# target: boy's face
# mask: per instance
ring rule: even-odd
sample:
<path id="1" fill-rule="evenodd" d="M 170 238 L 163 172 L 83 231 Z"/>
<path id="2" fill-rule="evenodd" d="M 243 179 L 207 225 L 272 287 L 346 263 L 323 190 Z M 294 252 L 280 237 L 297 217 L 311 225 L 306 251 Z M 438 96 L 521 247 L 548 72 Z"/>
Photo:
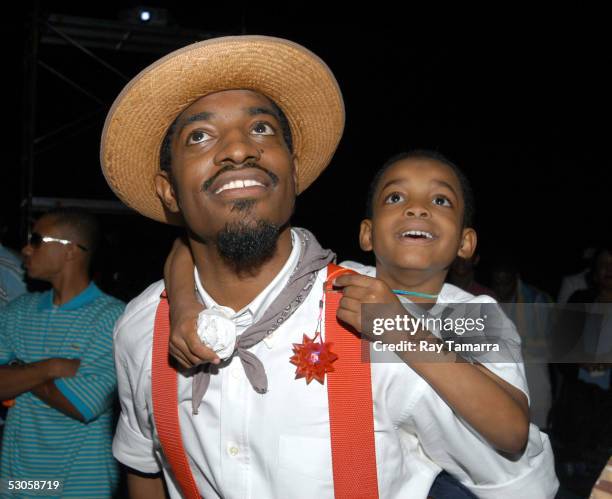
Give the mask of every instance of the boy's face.
<path id="1" fill-rule="evenodd" d="M 459 179 L 450 167 L 432 159 L 409 158 L 399 161 L 388 168 L 382 176 L 374 194 L 372 219 L 362 221 L 360 237 L 361 248 L 366 251 L 374 251 L 378 265 L 382 265 L 388 269 L 427 271 L 433 273 L 447 270 L 457 256 L 468 259 L 473 254 L 476 244 L 476 235 L 473 229 L 463 227 L 464 200 Z"/>

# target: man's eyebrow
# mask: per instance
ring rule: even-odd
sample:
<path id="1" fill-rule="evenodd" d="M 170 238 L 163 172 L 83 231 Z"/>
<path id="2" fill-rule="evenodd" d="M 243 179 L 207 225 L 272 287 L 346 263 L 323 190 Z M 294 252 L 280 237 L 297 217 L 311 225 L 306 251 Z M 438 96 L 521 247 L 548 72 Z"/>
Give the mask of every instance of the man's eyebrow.
<path id="1" fill-rule="evenodd" d="M 179 124 L 179 134 L 187 124 L 199 121 L 209 121 L 216 115 L 211 112 L 201 112 L 196 114 L 189 116 L 183 119 Z"/>
<path id="2" fill-rule="evenodd" d="M 255 116 L 259 115 L 264 114 L 270 115 L 278 119 L 279 118 L 277 114 L 272 108 L 266 107 L 251 107 L 247 109 L 247 111 L 250 116 Z"/>

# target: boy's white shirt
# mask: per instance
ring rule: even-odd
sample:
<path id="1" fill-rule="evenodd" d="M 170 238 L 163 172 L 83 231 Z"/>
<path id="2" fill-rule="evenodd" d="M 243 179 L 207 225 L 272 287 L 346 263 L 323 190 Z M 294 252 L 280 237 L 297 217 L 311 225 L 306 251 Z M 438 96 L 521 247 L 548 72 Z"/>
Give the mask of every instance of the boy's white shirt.
<path id="1" fill-rule="evenodd" d="M 295 380 L 295 366 L 289 363 L 293 343 L 301 343 L 303 334 L 314 335 L 326 271 L 320 271 L 313 289 L 298 310 L 273 334 L 251 349 L 265 365 L 270 389 L 265 395 L 256 394 L 248 381 L 237 357 L 213 376 L 198 415 L 191 415 L 191 379 L 179 374 L 179 415 L 184 444 L 199 491 L 205 498 L 333 498 L 333 486 L 327 396 L 326 387 L 313 380 L 308 386 L 303 379 Z M 379 496 L 383 498 L 426 498 L 437 473 L 443 468 L 455 476 L 479 497 L 494 499 L 524 497 L 533 499 L 554 497 L 558 484 L 554 471 L 552 452 L 547 436 L 531 424 L 528 447 L 520 458 L 513 461 L 499 454 L 462 421 L 421 377 L 403 363 L 372 363 L 372 373 Z M 122 411 L 113 444 L 114 457 L 128 466 L 147 473 L 163 470 L 171 497 L 181 497 L 161 452 L 153 423 L 151 393 L 151 353 L 154 316 L 164 284 L 159 280 L 129 304 L 115 328 L 115 356 Z M 250 325 L 249 318 L 259 316 L 257 308 L 280 293 L 293 267 L 287 264 L 274 281 L 249 305 L 234 315 L 239 334 Z M 526 393 L 523 367 L 510 364 L 510 368 L 493 371 Z M 472 300 L 474 296 L 446 284 L 442 293 L 447 301 L 457 303 Z M 207 306 L 219 306 L 200 294 Z M 368 272 L 364 266 L 352 267 L 359 271 Z"/>
<path id="2" fill-rule="evenodd" d="M 520 390 L 530 399 L 525 372 L 524 365 L 519 357 L 520 362 L 515 363 L 507 362 L 493 362 L 483 363 L 488 369 L 512 385 Z M 458 287 L 445 282 L 437 298 L 437 303 L 446 304 L 489 303 L 497 303 L 495 299 L 487 295 L 482 295 L 476 296 Z M 376 277 L 376 268 L 356 262 L 347 260 L 340 263 L 340 265 L 370 277 Z M 504 332 L 508 337 L 504 339 L 512 341 L 515 344 L 520 346 L 521 339 L 513 323 L 508 320 L 507 325 L 509 326 Z M 521 352 L 517 352 L 519 356 Z"/>

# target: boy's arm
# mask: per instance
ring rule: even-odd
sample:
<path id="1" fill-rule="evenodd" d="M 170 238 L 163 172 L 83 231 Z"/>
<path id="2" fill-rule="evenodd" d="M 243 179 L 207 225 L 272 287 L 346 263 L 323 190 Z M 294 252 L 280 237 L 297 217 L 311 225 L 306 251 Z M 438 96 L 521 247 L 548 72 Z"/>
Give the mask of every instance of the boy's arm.
<path id="1" fill-rule="evenodd" d="M 527 441 L 529 430 L 528 406 L 526 397 L 522 392 L 483 367 L 465 363 L 456 353 L 446 352 L 441 354 L 417 352 L 396 352 L 400 357 L 405 362 L 427 382 L 450 407 L 496 449 L 512 454 L 521 453 Z M 397 314 L 405 315 L 406 311 L 387 285 L 381 280 L 361 275 L 345 275 L 336 279 L 336 285 L 343 287 L 343 295 L 338 312 L 338 317 L 361 332 L 361 305 L 367 303 L 386 303 L 398 305 Z M 404 334 L 385 333 L 384 337 L 376 337 L 387 343 L 398 343 L 405 338 Z M 421 337 L 412 339 L 438 342 L 437 338 L 423 330 Z"/>
<path id="2" fill-rule="evenodd" d="M 523 451 L 527 442 L 529 430 L 529 418 L 527 398 L 523 393 L 483 367 L 462 362 L 455 353 L 448 353 L 448 361 L 415 362 L 408 352 L 398 352 L 399 356 L 432 387 L 446 403 L 496 449 L 514 455 Z"/>
<path id="3" fill-rule="evenodd" d="M 530 425 L 528 440 L 525 450 L 519 455 L 511 455 L 494 450 L 488 442 L 470 426 L 423 380 L 415 387 L 406 387 L 404 391 L 402 412 L 398 422 L 400 428 L 415 436 L 427 457 L 458 479 L 478 497 L 485 499 L 524 497 L 543 499 L 554 499 L 558 486 L 558 482 L 555 475 L 552 449 L 547 436 L 539 431 L 534 425 Z M 396 381 L 401 384 L 401 373 Z"/>
<path id="4" fill-rule="evenodd" d="M 197 321 L 199 313 L 203 310 L 203 306 L 197 301 L 195 293 L 194 268 L 194 262 L 189 248 L 181 239 L 177 239 L 174 244 L 164 266 L 164 277 L 170 309 L 171 329 L 169 352 L 183 367 L 188 368 L 206 362 L 219 363 L 220 359 L 215 352 L 203 345 L 197 334 Z"/>

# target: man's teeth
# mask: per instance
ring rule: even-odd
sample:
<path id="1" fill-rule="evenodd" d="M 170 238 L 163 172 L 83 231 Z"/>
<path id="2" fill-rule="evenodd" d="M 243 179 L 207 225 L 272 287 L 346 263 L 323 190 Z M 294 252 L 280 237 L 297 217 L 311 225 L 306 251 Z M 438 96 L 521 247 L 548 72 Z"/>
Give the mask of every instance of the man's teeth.
<path id="1" fill-rule="evenodd" d="M 433 239 L 433 235 L 430 233 L 425 231 L 411 230 L 410 231 L 406 231 L 402 233 L 402 237 L 424 237 L 428 239 Z"/>
<path id="2" fill-rule="evenodd" d="M 257 181 L 248 179 L 246 180 L 235 180 L 225 184 L 215 191 L 215 194 L 218 194 L 226 190 L 231 189 L 245 188 L 247 187 L 258 186 L 265 187 L 265 185 Z"/>

